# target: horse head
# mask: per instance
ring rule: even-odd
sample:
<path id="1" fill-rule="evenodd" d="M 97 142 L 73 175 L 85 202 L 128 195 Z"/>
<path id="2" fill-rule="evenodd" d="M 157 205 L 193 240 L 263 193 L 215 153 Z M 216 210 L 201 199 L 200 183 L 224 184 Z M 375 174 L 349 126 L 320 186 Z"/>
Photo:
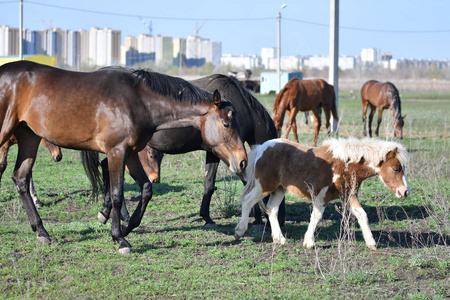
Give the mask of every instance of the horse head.
<path id="1" fill-rule="evenodd" d="M 398 151 L 397 147 L 395 149 L 387 153 L 386 159 L 379 164 L 377 168 L 379 169 L 378 175 L 383 183 L 394 193 L 396 197 L 401 198 L 406 198 L 410 193 L 410 189 L 406 178 L 405 169 L 404 165 L 399 158 Z"/>
<path id="2" fill-rule="evenodd" d="M 236 117 L 236 113 L 233 105 L 228 101 L 223 101 L 219 92 L 216 89 L 213 95 L 214 102 L 205 117 L 201 127 L 202 137 L 206 144 L 212 148 L 212 152 L 226 162 L 233 173 L 240 173 L 247 167 L 247 156 L 243 142 L 241 138 L 239 127 Z"/>
<path id="3" fill-rule="evenodd" d="M 397 114 L 394 118 L 394 137 L 401 139 L 403 139 L 403 133 L 404 119 L 406 116 L 407 115 L 401 116 L 401 114 Z"/>

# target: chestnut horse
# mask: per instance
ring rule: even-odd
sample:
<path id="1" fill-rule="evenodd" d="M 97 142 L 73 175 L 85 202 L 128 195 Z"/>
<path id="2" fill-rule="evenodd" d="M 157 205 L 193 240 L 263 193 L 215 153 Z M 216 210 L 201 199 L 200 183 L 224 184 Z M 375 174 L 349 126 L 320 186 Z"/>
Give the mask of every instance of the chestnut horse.
<path id="1" fill-rule="evenodd" d="M 372 250 L 376 250 L 376 244 L 369 227 L 367 215 L 361 206 L 358 197 L 358 191 L 363 180 L 373 176 L 378 175 L 382 182 L 399 198 L 407 197 L 410 192 L 405 174 L 405 165 L 408 160 L 408 154 L 404 146 L 398 143 L 366 138 L 360 140 L 353 138 L 346 139 L 332 139 L 325 141 L 321 147 L 313 148 L 294 143 L 284 139 L 277 139 L 269 141 L 253 149 L 249 154 L 249 162 L 245 174 L 248 181 L 240 197 L 242 203 L 242 217 L 236 228 L 235 235 L 237 239 L 243 236 L 248 226 L 249 209 L 258 202 L 264 210 L 268 213 L 274 242 L 282 244 L 286 241 L 283 236 L 277 221 L 278 206 L 286 191 L 312 202 L 313 206 L 310 223 L 305 235 L 303 245 L 309 248 L 314 246 L 314 233 L 317 223 L 321 220 L 325 207 L 330 201 L 340 198 L 344 204 L 349 204 L 352 214 L 356 217 L 361 228 L 367 246 Z M 270 199 L 266 206 L 260 199 L 270 194 Z"/>
<path id="2" fill-rule="evenodd" d="M 382 119 L 382 114 L 384 109 L 391 109 L 394 120 L 394 136 L 403 139 L 403 133 L 404 119 L 406 116 L 401 116 L 401 105 L 399 93 L 396 87 L 391 82 L 379 82 L 375 80 L 369 80 L 361 87 L 361 97 L 363 108 L 363 130 L 364 136 L 367 136 L 366 129 L 366 116 L 367 108 L 370 107 L 368 128 L 370 137 L 372 137 L 372 132 L 371 125 L 376 108 L 378 108 L 378 117 L 375 135 L 379 137 L 379 129 Z"/>
<path id="3" fill-rule="evenodd" d="M 40 141 L 44 139 L 61 147 L 105 153 L 108 159 L 110 192 L 113 207 L 111 233 L 114 242 L 119 242 L 119 253 L 131 253 L 132 247 L 124 237 L 140 224 L 146 208 L 152 196 L 152 187 L 139 161 L 138 154 L 157 131 L 182 127 L 194 127 L 201 131 L 206 144 L 228 163 L 232 172 L 240 173 L 246 168 L 247 156 L 241 139 L 233 105 L 229 101 L 222 100 L 219 91 L 212 94 L 198 88 L 182 79 L 142 70 L 130 70 L 119 68 L 106 68 L 89 73 L 67 71 L 26 61 L 4 64 L 0 69 L 0 145 L 2 145 L 14 134 L 18 143 L 18 154 L 13 176 L 13 180 L 21 197 L 33 231 L 37 232 L 38 241 L 50 243 L 50 238 L 31 198 L 29 190 L 31 173 Z M 126 166 L 141 190 L 141 199 L 128 224 L 120 225 L 120 211 L 123 201 L 124 170 Z"/>
<path id="4" fill-rule="evenodd" d="M 200 216 L 204 219 L 206 227 L 211 227 L 216 225 L 210 216 L 210 205 L 212 196 L 215 190 L 215 184 L 217 171 L 220 159 L 213 150 L 204 143 L 200 131 L 195 128 L 183 128 L 177 129 L 166 130 L 160 133 L 155 133 L 149 142 L 150 147 L 140 155 L 141 162 L 152 181 L 159 181 L 160 177 L 160 167 L 162 156 L 162 152 L 170 154 L 180 154 L 198 150 L 206 150 L 205 174 L 204 189 L 200 211 Z M 270 115 L 259 101 L 245 89 L 241 85 L 236 79 L 223 75 L 213 74 L 190 82 L 208 91 L 220 90 L 218 91 L 233 104 L 236 110 L 236 117 L 240 126 L 240 130 L 243 141 L 251 145 L 260 144 L 266 141 L 277 137 L 277 133 Z M 108 220 L 111 207 L 109 203 L 108 197 L 105 197 L 104 210 L 98 213 L 98 220 L 103 223 Z M 255 225 L 262 224 L 261 212 L 258 206 L 255 206 Z M 284 202 L 281 203 L 279 219 L 280 223 L 284 224 Z M 107 174 L 106 164 L 102 162 L 103 174 Z M 152 148 L 162 149 L 159 154 Z M 123 215 L 123 219 L 127 220 L 127 215 Z"/>
<path id="5" fill-rule="evenodd" d="M 298 139 L 296 121 L 296 116 L 299 111 L 306 112 L 312 110 L 314 123 L 314 137 L 312 143 L 313 147 L 317 144 L 317 139 L 321 125 L 321 112 L 323 107 L 325 114 L 327 134 L 330 135 L 330 125 L 331 113 L 336 121 L 339 121 L 337 110 L 336 99 L 334 87 L 321 79 L 303 80 L 296 78 L 291 79 L 277 95 L 273 107 L 273 119 L 279 138 L 281 135 L 281 131 L 283 124 L 285 114 L 287 111 L 289 118 L 286 127 L 285 138 L 287 138 L 291 128 L 293 129 L 294 139 L 298 144 Z"/>
<path id="6" fill-rule="evenodd" d="M 1 146 L 0 169 L 0 181 L 5 170 L 7 166 L 7 157 L 9 150 L 11 146 L 17 143 L 15 136 L 10 136 L 12 137 Z M 42 144 L 48 151 L 51 155 L 55 162 L 59 162 L 62 158 L 62 153 L 60 147 L 57 146 L 42 139 Z M 34 185 L 32 178 L 30 178 L 30 193 L 34 203 L 37 208 L 42 208 L 43 204 L 38 198 L 35 190 Z"/>

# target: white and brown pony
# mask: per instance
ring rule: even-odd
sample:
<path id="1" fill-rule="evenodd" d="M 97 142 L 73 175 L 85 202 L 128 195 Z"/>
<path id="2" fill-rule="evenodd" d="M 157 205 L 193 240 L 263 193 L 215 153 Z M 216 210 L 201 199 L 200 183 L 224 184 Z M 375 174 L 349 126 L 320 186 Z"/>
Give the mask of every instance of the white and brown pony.
<path id="1" fill-rule="evenodd" d="M 347 139 L 330 139 L 325 141 L 322 146 L 317 148 L 304 146 L 285 139 L 273 139 L 253 148 L 249 156 L 249 163 L 245 173 L 247 183 L 240 197 L 242 204 L 242 217 L 236 228 L 235 235 L 236 239 L 242 237 L 247 229 L 250 209 L 258 202 L 268 215 L 271 226 L 273 242 L 282 244 L 286 242 L 277 220 L 278 207 L 286 192 L 305 198 L 313 203 L 313 209 L 309 226 L 305 236 L 303 245 L 309 248 L 314 246 L 314 231 L 323 214 L 326 205 L 331 201 L 339 198 L 349 204 L 351 212 L 358 220 L 367 246 L 372 250 L 376 250 L 376 244 L 369 227 L 367 215 L 361 206 L 358 197 L 358 191 L 363 180 L 373 176 L 378 175 L 383 183 L 399 198 L 407 197 L 410 192 L 405 173 L 405 166 L 408 160 L 408 154 L 404 146 L 398 143 L 367 138 L 361 139 L 349 138 Z M 261 199 L 270 194 L 270 198 L 267 204 L 262 203 Z"/>

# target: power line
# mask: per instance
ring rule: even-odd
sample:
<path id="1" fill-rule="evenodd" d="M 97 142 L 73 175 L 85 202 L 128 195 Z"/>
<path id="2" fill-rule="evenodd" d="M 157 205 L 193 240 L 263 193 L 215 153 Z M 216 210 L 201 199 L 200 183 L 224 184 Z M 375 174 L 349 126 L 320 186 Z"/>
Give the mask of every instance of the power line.
<path id="1" fill-rule="evenodd" d="M 81 12 L 114 16 L 137 18 L 148 18 L 156 20 L 186 21 L 203 21 L 205 18 L 191 18 L 169 17 L 151 16 L 132 14 L 117 13 L 85 9 L 49 4 L 42 3 L 34 1 L 23 1 L 26 3 L 42 6 L 72 11 L 77 11 Z M 420 30 L 399 30 L 383 29 L 367 28 L 344 26 L 339 26 L 340 29 L 358 31 L 372 32 L 389 33 L 414 34 L 429 33 L 446 33 L 450 32 L 450 29 Z M 276 21 L 276 17 L 258 17 L 256 18 L 208 18 L 208 21 L 217 22 L 243 22 L 266 21 L 271 20 Z M 299 23 L 322 27 L 329 27 L 329 24 L 308 21 L 283 17 L 283 20 Z M 18 2 L 17 1 L 0 1 L 0 4 Z"/>

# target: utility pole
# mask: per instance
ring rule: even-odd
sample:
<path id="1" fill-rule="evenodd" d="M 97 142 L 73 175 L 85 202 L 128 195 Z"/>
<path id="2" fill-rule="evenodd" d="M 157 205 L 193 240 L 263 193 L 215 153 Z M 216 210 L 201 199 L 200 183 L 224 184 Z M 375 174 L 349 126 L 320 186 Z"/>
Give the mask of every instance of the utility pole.
<path id="1" fill-rule="evenodd" d="M 19 56 L 20 60 L 23 60 L 23 0 L 20 0 L 20 17 L 19 42 Z"/>
<path id="2" fill-rule="evenodd" d="M 338 107 L 338 74 L 339 44 L 339 0 L 330 0 L 330 25 L 329 58 L 329 83 L 333 85 L 334 87 L 336 98 L 336 107 Z M 333 117 L 333 122 L 332 131 L 337 133 L 338 122 Z"/>

